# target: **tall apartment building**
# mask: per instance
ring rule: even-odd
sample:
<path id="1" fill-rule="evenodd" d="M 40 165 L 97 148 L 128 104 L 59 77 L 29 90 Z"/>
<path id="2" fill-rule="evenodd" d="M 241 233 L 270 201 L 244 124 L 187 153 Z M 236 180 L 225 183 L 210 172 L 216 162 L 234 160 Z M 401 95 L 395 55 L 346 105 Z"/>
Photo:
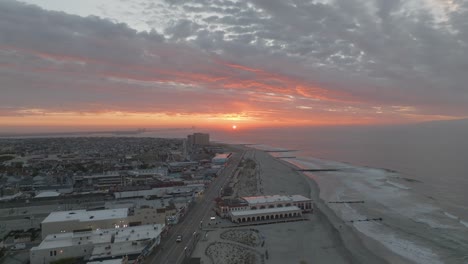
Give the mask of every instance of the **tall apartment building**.
<path id="1" fill-rule="evenodd" d="M 187 141 L 189 146 L 197 145 L 202 146 L 209 145 L 210 142 L 208 133 L 195 133 L 191 135 L 188 135 L 187 137 Z"/>

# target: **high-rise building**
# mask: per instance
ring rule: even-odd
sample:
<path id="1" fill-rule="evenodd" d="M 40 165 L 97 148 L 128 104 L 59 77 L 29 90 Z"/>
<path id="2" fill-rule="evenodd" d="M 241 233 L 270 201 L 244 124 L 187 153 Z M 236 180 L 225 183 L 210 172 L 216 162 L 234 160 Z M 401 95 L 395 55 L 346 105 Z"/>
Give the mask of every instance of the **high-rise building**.
<path id="1" fill-rule="evenodd" d="M 210 142 L 208 133 L 195 133 L 191 135 L 188 135 L 187 139 L 188 145 L 193 146 L 193 145 L 197 145 L 202 146 L 209 145 Z"/>

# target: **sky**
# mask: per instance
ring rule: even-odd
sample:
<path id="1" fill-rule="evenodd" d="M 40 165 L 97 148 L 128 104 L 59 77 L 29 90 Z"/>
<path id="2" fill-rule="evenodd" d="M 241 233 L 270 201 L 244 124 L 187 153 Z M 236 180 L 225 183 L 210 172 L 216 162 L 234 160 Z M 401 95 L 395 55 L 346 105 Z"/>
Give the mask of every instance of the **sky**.
<path id="1" fill-rule="evenodd" d="M 52 0 L 0 0 L 0 128 L 0 132 L 105 128 L 168 127 L 192 127 L 240 128 L 270 126 L 377 125 L 385 125 L 468 118 L 468 0 L 254 0 L 250 1 L 222 0 L 86 0 L 74 1 Z"/>

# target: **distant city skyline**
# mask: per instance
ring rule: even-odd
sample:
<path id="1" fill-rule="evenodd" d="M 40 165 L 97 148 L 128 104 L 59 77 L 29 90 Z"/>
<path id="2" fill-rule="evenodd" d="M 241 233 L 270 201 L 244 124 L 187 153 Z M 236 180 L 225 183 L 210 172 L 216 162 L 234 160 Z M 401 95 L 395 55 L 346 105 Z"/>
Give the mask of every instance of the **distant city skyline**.
<path id="1" fill-rule="evenodd" d="M 378 0 L 374 1 L 356 0 L 285 1 L 279 0 L 221 1 L 201 0 L 193 1 L 105 0 L 61 1 L 55 0 L 0 1 L 0 132 L 25 131 L 70 131 L 114 128 L 191 127 L 238 129 L 267 126 L 348 125 L 382 125 L 468 118 L 468 52 L 468 2 L 449 0 Z"/>

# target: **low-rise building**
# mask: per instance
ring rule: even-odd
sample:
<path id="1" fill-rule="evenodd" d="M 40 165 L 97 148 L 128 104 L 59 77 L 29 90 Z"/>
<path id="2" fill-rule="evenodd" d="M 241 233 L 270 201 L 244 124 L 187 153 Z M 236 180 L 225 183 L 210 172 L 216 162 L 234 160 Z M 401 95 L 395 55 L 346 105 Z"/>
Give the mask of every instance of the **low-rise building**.
<path id="1" fill-rule="evenodd" d="M 312 199 L 308 198 L 301 195 L 271 195 L 269 196 L 260 196 L 242 197 L 248 204 L 251 210 L 271 208 L 287 207 L 292 206 L 296 206 L 300 208 L 304 212 L 310 212 L 313 210 L 312 205 Z"/>
<path id="2" fill-rule="evenodd" d="M 215 165 L 225 165 L 228 161 L 231 156 L 232 153 L 225 153 L 221 154 L 216 154 L 215 157 L 212 158 L 212 164 Z"/>
<path id="3" fill-rule="evenodd" d="M 164 224 L 166 216 L 165 213 L 160 213 L 157 208 L 147 207 L 142 207 L 140 208 L 121 208 L 91 211 L 85 210 L 62 211 L 50 213 L 41 223 L 42 234 L 42 238 L 44 238 L 48 235 L 52 234 L 72 232 L 87 230 L 92 230 L 114 228 L 152 224 Z"/>
<path id="4" fill-rule="evenodd" d="M 137 170 L 117 171 L 108 171 L 102 174 L 88 175 L 77 175 L 73 177 L 74 184 L 82 187 L 87 186 L 91 186 L 95 188 L 95 189 L 112 187 L 119 186 L 144 185 L 149 183 L 158 178 L 163 177 L 167 175 L 167 168 L 157 168 Z"/>
<path id="5" fill-rule="evenodd" d="M 311 212 L 313 211 L 312 199 L 299 195 L 272 195 L 270 196 L 259 196 L 243 197 L 236 199 L 218 199 L 215 210 L 220 217 L 229 218 L 236 223 L 254 221 L 278 219 L 278 218 L 297 217 L 302 216 L 302 213 Z"/>
<path id="6" fill-rule="evenodd" d="M 183 162 L 171 162 L 167 164 L 168 171 L 172 173 L 177 172 L 181 172 L 185 170 L 195 169 L 198 168 L 199 164 L 198 162 L 194 161 L 185 161 Z"/>
<path id="7" fill-rule="evenodd" d="M 245 200 L 241 199 L 222 199 L 218 198 L 216 201 L 217 205 L 214 210 L 220 216 L 224 218 L 228 217 L 230 212 L 233 211 L 240 211 L 249 210 L 249 208 L 248 204 Z"/>
<path id="8" fill-rule="evenodd" d="M 121 258 L 126 256 L 130 259 L 136 259 L 141 256 L 144 256 L 150 253 L 152 249 L 160 243 L 160 237 L 165 224 L 157 224 L 155 225 L 145 225 L 132 227 L 104 229 L 89 231 L 60 233 L 48 235 L 37 247 L 33 247 L 30 251 L 30 258 L 31 264 L 41 264 L 68 258 L 73 258 L 96 261 L 114 258 Z"/>
<path id="9" fill-rule="evenodd" d="M 190 196 L 204 191 L 206 185 L 202 183 L 197 184 L 181 185 L 169 187 L 164 187 L 147 189 L 143 190 L 121 191 L 112 193 L 116 199 L 122 199 L 140 197 L 150 197 L 154 196 L 158 197 L 171 196 Z"/>

